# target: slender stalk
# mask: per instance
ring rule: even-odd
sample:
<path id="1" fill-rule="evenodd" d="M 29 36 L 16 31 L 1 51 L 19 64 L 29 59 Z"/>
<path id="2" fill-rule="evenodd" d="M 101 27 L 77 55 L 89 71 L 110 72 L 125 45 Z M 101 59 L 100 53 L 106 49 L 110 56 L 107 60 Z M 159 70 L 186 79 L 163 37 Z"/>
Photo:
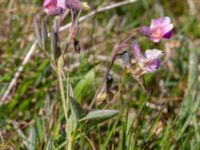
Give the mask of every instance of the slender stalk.
<path id="1" fill-rule="evenodd" d="M 59 84 L 59 85 L 61 96 L 62 101 L 63 105 L 64 113 L 66 121 L 67 121 L 68 117 L 68 107 L 66 105 L 65 99 L 66 101 L 64 90 L 63 80 L 61 72 L 58 71 L 57 73 Z"/>
<path id="2" fill-rule="evenodd" d="M 70 88 L 70 81 L 69 72 L 67 72 L 67 108 L 71 107 L 69 105 Z M 73 140 L 73 136 L 70 131 L 68 134 L 68 141 L 67 146 L 67 150 L 72 150 Z M 67 64 L 69 68 L 69 59 L 70 59 L 68 56 L 68 64 Z"/>
<path id="3" fill-rule="evenodd" d="M 65 81 L 66 79 L 66 78 L 63 72 L 63 71 L 59 73 L 58 72 L 58 77 L 60 88 L 60 89 L 62 100 L 64 112 L 66 123 L 67 121 L 68 123 L 69 117 L 68 118 L 69 102 L 69 84 L 70 86 L 69 81 L 69 73 L 67 73 L 67 91 L 66 98 L 64 92 L 63 78 L 63 76 Z M 66 124 L 65 131 L 67 135 L 67 147 L 66 145 L 67 150 L 72 150 L 72 139 L 73 137 L 71 136 L 71 132 L 67 130 L 67 123 Z"/>
<path id="4" fill-rule="evenodd" d="M 69 137 L 68 142 L 67 150 L 72 150 L 73 137 Z"/>
<path id="5" fill-rule="evenodd" d="M 67 108 L 69 108 L 69 98 L 70 90 L 69 92 L 70 87 L 69 89 L 70 84 L 69 73 L 67 73 Z"/>
<path id="6" fill-rule="evenodd" d="M 111 62 L 107 70 L 104 75 L 103 79 L 100 84 L 99 88 L 98 88 L 94 97 L 89 107 L 89 111 L 93 106 L 97 97 L 101 91 L 103 86 L 110 71 L 111 70 L 114 63 L 116 59 L 117 55 L 121 49 L 122 50 L 125 46 L 126 48 L 126 44 L 130 38 L 131 39 L 134 35 L 135 36 L 137 29 L 133 32 L 133 33 L 120 44 L 114 51 L 111 58 Z"/>
<path id="7" fill-rule="evenodd" d="M 70 46 L 74 44 L 74 39 L 76 32 L 78 24 L 79 14 L 80 16 L 81 11 L 77 14 L 71 10 L 71 17 L 72 23 L 70 29 L 69 39 L 69 43 L 66 48 L 66 53 L 70 50 Z M 67 88 L 66 91 L 67 89 L 66 101 L 67 99 L 66 106 L 69 110 L 70 108 L 69 104 L 70 90 L 70 78 L 69 73 L 71 72 L 67 71 L 67 78 L 65 78 L 65 75 L 64 77 L 66 81 L 67 79 Z M 67 150 L 72 150 L 74 135 L 73 136 L 72 132 L 68 131 L 68 137 Z M 67 57 L 67 67 L 70 68 L 70 58 L 68 54 Z M 68 119 L 68 115 L 67 113 L 67 117 Z M 62 74 L 64 75 L 64 73 Z"/>

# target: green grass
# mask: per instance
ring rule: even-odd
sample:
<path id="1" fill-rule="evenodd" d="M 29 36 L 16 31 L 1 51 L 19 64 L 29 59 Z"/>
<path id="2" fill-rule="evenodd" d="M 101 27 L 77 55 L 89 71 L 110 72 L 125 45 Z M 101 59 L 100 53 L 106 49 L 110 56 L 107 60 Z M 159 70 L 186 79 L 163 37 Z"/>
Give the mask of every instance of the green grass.
<path id="1" fill-rule="evenodd" d="M 151 94 L 147 95 L 137 81 L 117 63 L 113 66 L 111 73 L 113 77 L 112 91 L 113 95 L 106 99 L 99 100 L 99 104 L 94 106 L 93 109 L 113 109 L 118 111 L 117 115 L 111 118 L 109 113 L 100 115 L 100 117 L 110 118 L 106 120 L 88 120 L 81 123 L 67 122 L 67 128 L 73 138 L 73 149 L 106 149 L 110 150 L 115 149 L 127 150 L 138 149 L 189 149 L 196 150 L 200 149 L 200 126 L 199 109 L 200 103 L 199 64 L 199 57 L 200 53 L 199 44 L 200 33 L 199 28 L 200 24 L 199 15 L 199 2 L 195 0 L 196 14 L 190 14 L 191 9 L 188 4 L 187 0 L 180 1 L 176 0 L 171 1 L 165 0 L 158 1 L 154 0 L 138 0 L 138 2 L 100 13 L 80 24 L 80 32 L 78 36 L 83 50 L 80 55 L 70 50 L 70 64 L 75 66 L 69 75 L 73 93 L 76 101 L 77 99 L 86 112 L 88 112 L 88 107 L 96 91 L 109 64 L 112 51 L 123 39 L 129 35 L 134 28 L 144 24 L 149 24 L 151 18 L 158 17 L 162 13 L 171 17 L 175 26 L 174 35 L 172 39 L 163 41 L 159 44 L 154 44 L 145 38 L 141 40 L 142 49 L 151 48 L 156 48 L 165 50 L 166 54 L 163 59 L 161 67 L 156 73 L 144 75 L 140 78 L 145 88 Z M 11 101 L 7 104 L 0 106 L 0 149 L 5 149 L 11 147 L 15 149 L 65 149 L 67 143 L 66 138 L 65 127 L 66 123 L 56 74 L 52 69 L 43 52 L 37 49 L 32 56 L 11 92 L 8 99 Z M 0 97 L 2 96 L 14 74 L 25 56 L 35 38 L 32 20 L 33 13 L 37 13 L 41 18 L 44 17 L 41 8 L 41 1 L 37 0 L 29 1 L 16 1 L 11 5 L 12 2 L 0 2 L 0 11 L 2 14 L 0 18 L 0 46 Z M 87 2 L 93 8 L 99 7 L 108 2 L 120 2 L 116 0 L 92 0 Z M 68 31 L 62 33 L 63 40 L 67 37 Z M 48 26 L 50 30 L 51 19 L 48 19 Z M 147 104 L 152 104 L 160 109 L 151 107 Z M 68 85 L 65 79 L 63 84 Z M 87 14 L 86 10 L 81 15 Z M 68 19 L 66 19 L 63 24 L 67 23 Z M 105 60 L 98 59 L 100 56 Z M 80 113 L 75 111 L 74 114 Z"/>

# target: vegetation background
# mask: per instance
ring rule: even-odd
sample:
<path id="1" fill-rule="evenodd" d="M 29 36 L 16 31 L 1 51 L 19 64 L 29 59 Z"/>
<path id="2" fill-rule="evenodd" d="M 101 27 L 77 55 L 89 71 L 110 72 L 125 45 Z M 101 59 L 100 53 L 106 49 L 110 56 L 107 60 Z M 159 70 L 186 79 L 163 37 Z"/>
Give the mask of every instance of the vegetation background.
<path id="1" fill-rule="evenodd" d="M 107 108 L 117 109 L 120 113 L 115 117 L 98 125 L 88 125 L 88 130 L 86 138 L 81 136 L 80 141 L 75 144 L 74 149 L 162 149 L 189 149 L 200 150 L 200 79 L 199 72 L 200 68 L 199 64 L 200 48 L 200 0 L 137 0 L 136 2 L 99 13 L 87 19 L 80 23 L 80 29 L 79 38 L 82 49 L 81 53 L 77 54 L 73 51 L 69 54 L 71 58 L 71 68 L 72 72 L 70 76 L 72 83 L 75 96 L 86 110 L 95 92 L 110 61 L 110 57 L 113 49 L 137 27 L 144 24 L 148 25 L 151 19 L 162 16 L 169 16 L 172 20 L 175 26 L 173 39 L 168 40 L 164 40 L 159 44 L 155 44 L 143 38 L 141 44 L 143 49 L 154 47 L 164 50 L 165 54 L 160 68 L 156 73 L 144 75 L 140 78 L 145 88 L 151 95 L 147 95 L 143 89 L 133 77 L 124 70 L 118 60 L 111 72 L 113 78 L 112 95 L 115 98 L 111 101 L 107 98 L 99 100 L 95 107 L 98 109 Z M 0 149 L 64 149 L 65 141 L 63 112 L 55 74 L 52 70 L 48 61 L 40 50 L 36 48 L 20 74 L 16 84 L 14 85 L 6 98 L 6 104 L 0 106 Z M 32 16 L 35 12 L 41 17 L 45 17 L 41 7 L 42 5 L 42 0 L 0 0 L 0 7 L 0 99 L 7 89 L 9 84 L 28 53 L 32 44 L 35 40 Z M 120 0 L 87 0 L 90 10 L 82 12 L 82 16 L 97 8 L 120 2 Z M 64 30 L 62 33 L 63 38 L 67 37 L 68 31 Z M 65 19 L 63 25 L 69 22 L 69 19 Z M 51 18 L 48 18 L 48 24 L 51 24 Z"/>

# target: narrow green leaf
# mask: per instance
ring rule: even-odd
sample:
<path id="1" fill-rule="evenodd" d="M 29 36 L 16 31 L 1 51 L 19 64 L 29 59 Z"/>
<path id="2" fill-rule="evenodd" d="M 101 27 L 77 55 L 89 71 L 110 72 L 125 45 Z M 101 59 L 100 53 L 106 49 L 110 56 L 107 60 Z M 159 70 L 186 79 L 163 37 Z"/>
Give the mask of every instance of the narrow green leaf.
<path id="1" fill-rule="evenodd" d="M 38 137 L 38 140 L 41 141 L 42 140 L 44 135 L 44 131 L 45 131 L 42 125 L 42 123 L 41 119 L 37 118 L 36 119 L 36 129 Z"/>
<path id="2" fill-rule="evenodd" d="M 84 118 L 80 119 L 80 121 L 91 120 L 100 120 L 103 119 L 101 120 L 107 119 L 113 117 L 118 114 L 118 111 L 116 110 L 94 110 L 96 111 L 89 112 Z"/>
<path id="3" fill-rule="evenodd" d="M 77 121 L 76 122 L 85 115 L 86 115 L 86 113 L 78 102 L 77 100 L 76 100 L 72 97 L 70 97 L 70 104 L 72 113 L 72 117 L 73 121 Z"/>
<path id="4" fill-rule="evenodd" d="M 23 143 L 28 149 L 29 145 L 29 144 L 25 135 L 23 132 L 18 126 L 16 122 L 12 122 L 14 127 L 16 130 L 19 137 L 23 140 Z"/>
<path id="5" fill-rule="evenodd" d="M 89 99 L 90 96 L 93 96 L 94 91 L 95 93 L 94 89 L 96 88 L 94 88 L 95 74 L 95 70 L 99 69 L 98 68 L 98 66 L 95 67 L 88 71 L 86 75 L 77 83 L 74 89 L 74 94 L 78 101 L 81 101 L 81 99 Z M 89 89 L 91 90 L 88 90 Z"/>
<path id="6" fill-rule="evenodd" d="M 48 142 L 46 148 L 46 150 L 52 150 L 52 139 L 50 138 L 49 137 Z"/>
<path id="7" fill-rule="evenodd" d="M 58 63 L 57 61 L 58 66 L 58 70 L 59 74 L 62 74 L 62 70 L 64 65 L 64 61 L 62 56 L 61 55 L 58 59 Z"/>
<path id="8" fill-rule="evenodd" d="M 198 77 L 198 57 L 194 49 L 192 49 L 189 56 L 189 69 L 188 84 L 188 89 L 190 89 L 194 87 L 195 89 L 196 85 L 194 85 Z"/>
<path id="9" fill-rule="evenodd" d="M 189 68 L 188 81 L 187 88 L 188 88 L 184 98 L 184 100 L 180 109 L 179 116 L 181 120 L 187 117 L 191 114 L 197 111 L 194 106 L 193 104 L 197 102 L 195 101 L 199 101 L 196 98 L 197 91 L 197 87 L 198 69 L 198 58 L 196 53 L 194 49 L 191 49 L 189 57 L 189 63 L 188 70 Z M 199 102 L 196 103 L 199 104 Z"/>
<path id="10" fill-rule="evenodd" d="M 34 126 L 32 126 L 30 130 L 28 141 L 29 141 L 28 145 L 28 149 L 31 150 L 35 150 L 36 138 L 36 131 Z"/>
<path id="11" fill-rule="evenodd" d="M 131 142 L 132 144 L 133 140 L 132 132 L 133 134 L 132 130 L 134 125 L 133 122 L 134 124 L 134 120 L 136 117 L 136 112 L 134 112 L 133 110 L 129 112 L 127 117 L 126 132 L 126 137 L 127 141 L 126 139 L 126 145 L 127 147 L 131 147 L 132 146 Z"/>

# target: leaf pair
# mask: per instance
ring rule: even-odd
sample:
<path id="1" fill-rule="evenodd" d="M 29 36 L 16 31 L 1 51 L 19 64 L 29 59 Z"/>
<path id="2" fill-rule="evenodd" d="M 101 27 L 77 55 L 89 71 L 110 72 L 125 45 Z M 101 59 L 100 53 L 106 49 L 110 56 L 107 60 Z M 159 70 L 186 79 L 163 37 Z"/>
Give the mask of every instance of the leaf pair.
<path id="1" fill-rule="evenodd" d="M 75 98 L 70 97 L 70 104 L 72 113 L 72 117 L 74 121 L 79 122 L 77 121 L 81 122 L 86 121 L 101 120 L 105 120 L 113 117 L 117 115 L 118 113 L 118 111 L 116 110 L 95 110 L 87 113 L 80 105 L 77 100 L 73 99 Z"/>
<path id="2" fill-rule="evenodd" d="M 39 48 L 48 53 L 48 34 L 47 25 L 45 20 L 43 18 L 41 25 L 40 24 L 38 20 L 34 14 L 33 19 L 35 32 L 39 47 Z M 53 25 L 52 27 L 51 36 L 51 58 L 54 63 L 58 58 L 60 56 L 61 52 L 59 45 L 58 30 L 58 22 L 59 21 L 55 20 Z M 49 56 L 50 56 L 49 54 L 46 55 Z"/>
<path id="3" fill-rule="evenodd" d="M 36 36 L 39 46 L 42 50 L 46 50 L 48 38 L 48 34 L 46 22 L 45 20 L 42 20 L 41 27 L 38 20 L 35 15 L 33 17 L 34 27 L 36 35 Z"/>

